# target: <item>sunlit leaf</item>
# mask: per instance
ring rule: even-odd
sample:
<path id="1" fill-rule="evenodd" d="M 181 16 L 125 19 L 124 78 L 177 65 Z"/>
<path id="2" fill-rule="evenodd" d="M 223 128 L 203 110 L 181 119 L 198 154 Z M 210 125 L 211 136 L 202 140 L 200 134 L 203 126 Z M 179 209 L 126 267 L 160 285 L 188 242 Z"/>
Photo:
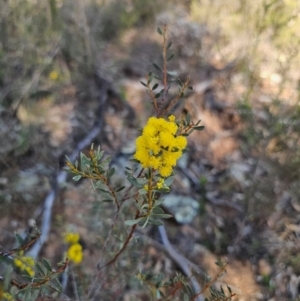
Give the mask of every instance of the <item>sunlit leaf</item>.
<path id="1" fill-rule="evenodd" d="M 77 175 L 73 177 L 74 182 L 75 181 L 79 181 L 82 177 L 81 175 Z"/>

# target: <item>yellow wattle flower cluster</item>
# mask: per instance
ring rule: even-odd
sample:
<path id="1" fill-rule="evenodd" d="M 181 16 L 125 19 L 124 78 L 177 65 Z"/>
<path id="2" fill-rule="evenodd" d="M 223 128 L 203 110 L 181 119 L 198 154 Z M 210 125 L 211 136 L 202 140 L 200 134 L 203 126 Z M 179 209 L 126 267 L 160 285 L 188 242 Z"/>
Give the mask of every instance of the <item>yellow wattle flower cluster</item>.
<path id="1" fill-rule="evenodd" d="M 160 189 L 164 187 L 165 186 L 164 179 L 160 178 L 157 183 L 156 186 L 159 190 Z"/>
<path id="2" fill-rule="evenodd" d="M 70 244 L 74 244 L 78 243 L 78 242 L 80 238 L 79 234 L 77 233 L 65 233 L 64 236 L 64 241 L 69 244 L 72 245 Z"/>
<path id="3" fill-rule="evenodd" d="M 68 257 L 70 261 L 72 261 L 76 264 L 82 263 L 81 262 L 83 258 L 82 246 L 81 245 L 79 242 L 80 237 L 78 233 L 66 233 L 64 236 L 64 241 L 70 245 L 67 251 L 67 257 Z"/>
<path id="4" fill-rule="evenodd" d="M 79 243 L 75 243 L 77 244 L 72 244 L 68 249 L 67 254 L 68 258 L 76 264 L 82 263 L 81 262 L 83 258 L 82 247 Z"/>
<path id="5" fill-rule="evenodd" d="M 15 266 L 19 268 L 21 271 L 25 271 L 32 277 L 33 277 L 35 273 L 34 268 L 35 262 L 33 258 L 29 256 L 22 256 L 18 258 L 14 258 L 14 262 Z"/>
<path id="6" fill-rule="evenodd" d="M 168 177 L 172 172 L 173 168 L 176 164 L 177 160 L 182 156 L 182 150 L 187 146 L 187 141 L 185 137 L 176 135 L 178 128 L 177 124 L 175 122 L 175 117 L 171 114 L 168 121 L 162 118 L 150 117 L 143 130 L 143 134 L 136 139 L 136 151 L 134 158 L 138 160 L 144 168 L 152 168 L 159 171 L 160 175 L 163 177 Z"/>

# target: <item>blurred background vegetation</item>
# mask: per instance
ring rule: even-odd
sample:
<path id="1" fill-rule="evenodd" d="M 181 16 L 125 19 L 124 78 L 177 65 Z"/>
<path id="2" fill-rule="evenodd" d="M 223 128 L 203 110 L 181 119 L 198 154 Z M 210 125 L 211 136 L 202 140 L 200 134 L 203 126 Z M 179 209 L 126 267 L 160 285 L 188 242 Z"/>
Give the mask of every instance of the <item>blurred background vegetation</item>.
<path id="1" fill-rule="evenodd" d="M 201 118 L 206 130 L 192 137 L 189 144 L 189 152 L 178 173 L 179 181 L 173 188 L 177 194 L 194 197 L 200 206 L 196 216 L 186 224 L 176 221 L 168 225 L 172 242 L 185 254 L 209 272 L 213 272 L 205 258 L 228 257 L 232 267 L 231 276 L 226 280 L 239 295 L 240 300 L 299 300 L 300 268 L 300 78 L 300 4 L 298 0 L 214 0 L 152 0 L 84 0 L 2 0 L 0 4 L 0 231 L 1 248 L 11 248 L 13 241 L 13 231 L 26 231 L 29 219 L 36 219 L 39 227 L 44 198 L 53 187 L 53 180 L 63 165 L 64 155 L 72 152 L 80 140 L 84 138 L 101 118 L 106 121 L 101 135 L 94 140 L 116 158 L 128 158 L 132 154 L 138 126 L 142 126 L 148 116 L 151 105 L 143 88 L 139 83 L 151 69 L 152 62 L 160 63 L 161 41 L 156 32 L 157 27 L 167 23 L 176 56 L 169 67 L 181 76 L 191 75 L 194 92 L 173 112 L 178 116 L 183 112 L 189 111 L 195 119 Z M 109 210 L 109 205 L 101 203 L 86 181 L 76 186 L 68 180 L 55 202 L 51 236 L 42 254 L 48 258 L 60 261 L 63 253 L 61 231 L 71 226 L 81 233 L 86 245 L 86 265 L 78 274 L 78 281 L 85 291 L 84 274 L 91 278 L 93 267 L 99 256 L 97 250 L 104 240 L 110 224 L 105 216 Z M 140 287 L 126 274 L 135 275 L 138 267 L 124 264 L 123 278 L 117 281 L 112 274 L 107 281 L 113 285 L 102 290 L 103 295 L 111 294 L 115 300 L 141 300 Z M 166 262 L 150 243 L 144 241 L 143 268 L 153 261 L 157 271 L 166 270 Z M 99 96 L 107 93 L 107 108 L 104 114 L 99 113 Z M 133 247 L 128 256 L 133 259 L 137 252 Z M 155 230 L 146 234 L 155 238 Z M 162 262 L 165 268 L 158 267 L 156 262 Z M 173 264 L 170 274 L 177 268 Z"/>

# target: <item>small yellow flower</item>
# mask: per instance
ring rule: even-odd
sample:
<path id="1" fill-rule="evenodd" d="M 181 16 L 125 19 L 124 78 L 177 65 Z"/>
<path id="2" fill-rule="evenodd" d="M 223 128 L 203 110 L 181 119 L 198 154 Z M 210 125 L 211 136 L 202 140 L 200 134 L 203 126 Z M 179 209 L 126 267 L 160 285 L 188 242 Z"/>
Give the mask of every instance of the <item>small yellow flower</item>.
<path id="1" fill-rule="evenodd" d="M 74 244 L 78 243 L 79 239 L 80 239 L 80 235 L 77 233 L 64 233 L 64 241 L 69 244 L 71 245 Z"/>
<path id="2" fill-rule="evenodd" d="M 75 243 L 77 244 L 72 244 L 68 249 L 67 254 L 68 258 L 76 264 L 82 263 L 81 262 L 83 258 L 82 247 L 79 243 Z"/>
<path id="3" fill-rule="evenodd" d="M 171 115 L 168 117 L 169 121 L 174 122 L 175 120 L 175 116 L 173 115 Z"/>
<path id="4" fill-rule="evenodd" d="M 158 189 L 160 189 L 164 187 L 165 186 L 164 181 L 164 179 L 162 178 L 160 178 L 157 183 L 156 185 Z"/>
<path id="5" fill-rule="evenodd" d="M 149 190 L 149 186 L 148 185 L 144 185 L 144 188 L 147 192 Z"/>
<path id="6" fill-rule="evenodd" d="M 54 81 L 58 79 L 59 75 L 58 72 L 54 71 L 52 71 L 51 73 L 50 71 L 49 78 Z"/>
<path id="7" fill-rule="evenodd" d="M 33 277 L 35 273 L 33 268 L 35 264 L 34 260 L 32 257 L 26 256 L 22 256 L 18 258 L 14 258 L 14 262 L 15 266 L 19 268 L 22 271 L 26 271 L 29 275 Z"/>

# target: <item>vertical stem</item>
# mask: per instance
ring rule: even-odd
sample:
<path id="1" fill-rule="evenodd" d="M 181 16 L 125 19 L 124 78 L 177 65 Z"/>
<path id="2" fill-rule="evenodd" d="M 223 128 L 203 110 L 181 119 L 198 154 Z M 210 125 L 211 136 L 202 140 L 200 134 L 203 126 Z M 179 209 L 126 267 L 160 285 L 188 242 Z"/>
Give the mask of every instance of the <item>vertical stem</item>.
<path id="1" fill-rule="evenodd" d="M 99 267 L 98 266 L 98 270 L 104 269 L 103 268 L 108 266 L 115 262 L 117 259 L 126 248 L 130 241 L 137 226 L 137 224 L 136 224 L 134 225 L 133 225 L 129 234 L 127 238 L 122 247 L 112 259 L 103 266 Z M 135 218 L 136 220 L 139 216 L 139 212 L 137 212 Z"/>
<path id="2" fill-rule="evenodd" d="M 153 203 L 152 200 L 152 173 L 153 171 L 151 167 L 150 172 L 150 176 L 148 182 L 148 193 L 149 207 L 149 211 L 147 212 L 151 212 Z"/>
<path id="3" fill-rule="evenodd" d="M 166 37 L 167 27 L 168 26 L 164 25 L 163 34 L 163 67 L 163 77 L 164 91 L 166 94 L 167 90 L 167 56 L 167 52 Z"/>

